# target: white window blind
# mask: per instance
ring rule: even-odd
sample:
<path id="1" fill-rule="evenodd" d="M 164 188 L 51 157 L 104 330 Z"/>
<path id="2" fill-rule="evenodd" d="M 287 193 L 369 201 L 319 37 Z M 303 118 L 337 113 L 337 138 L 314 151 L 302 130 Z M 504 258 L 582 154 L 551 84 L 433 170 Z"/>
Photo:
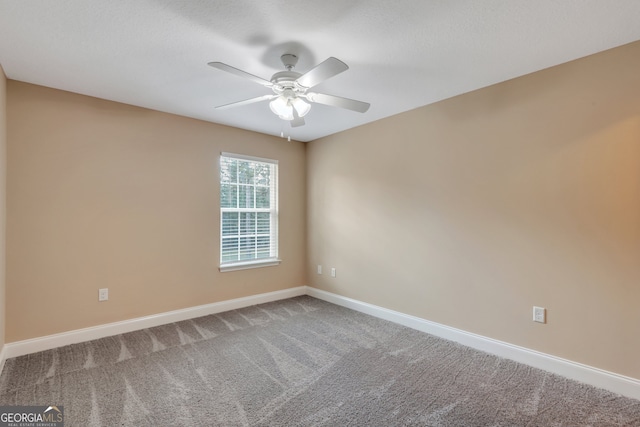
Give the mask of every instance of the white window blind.
<path id="1" fill-rule="evenodd" d="M 220 160 L 220 193 L 221 219 L 220 270 L 223 271 L 279 264 L 278 255 L 278 204 L 277 200 L 278 184 L 278 161 L 227 153 L 222 153 Z"/>

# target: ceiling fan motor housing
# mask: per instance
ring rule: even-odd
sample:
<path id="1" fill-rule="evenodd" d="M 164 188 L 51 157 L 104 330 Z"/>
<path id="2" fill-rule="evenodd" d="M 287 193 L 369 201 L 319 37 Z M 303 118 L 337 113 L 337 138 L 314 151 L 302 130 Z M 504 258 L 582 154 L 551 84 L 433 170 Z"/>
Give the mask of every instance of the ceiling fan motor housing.
<path id="1" fill-rule="evenodd" d="M 292 71 L 283 71 L 274 74 L 271 79 L 271 81 L 273 84 L 272 88 L 275 93 L 279 95 L 287 89 L 292 89 L 296 94 L 301 94 L 305 92 L 307 88 L 297 84 L 296 80 L 303 74 Z"/>

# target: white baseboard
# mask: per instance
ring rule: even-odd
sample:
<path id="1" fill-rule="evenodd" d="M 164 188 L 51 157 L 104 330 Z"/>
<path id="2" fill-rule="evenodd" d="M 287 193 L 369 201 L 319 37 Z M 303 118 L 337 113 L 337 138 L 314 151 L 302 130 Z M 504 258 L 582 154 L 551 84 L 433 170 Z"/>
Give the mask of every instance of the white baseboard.
<path id="1" fill-rule="evenodd" d="M 6 355 L 5 346 L 4 344 L 2 347 L 2 349 L 0 349 L 0 373 L 2 373 L 6 359 Z"/>
<path id="2" fill-rule="evenodd" d="M 568 360 L 508 343 L 450 327 L 420 318 L 328 292 L 307 286 L 307 294 L 313 297 L 399 324 L 449 340 L 457 342 L 463 345 L 551 372 L 571 379 L 605 389 L 631 398 L 640 399 L 640 380 Z"/>
<path id="3" fill-rule="evenodd" d="M 306 286 L 293 288 L 224 301 L 137 318 L 91 327 L 16 342 L 6 343 L 0 355 L 0 366 L 3 366 L 5 358 L 10 358 L 86 341 L 97 339 L 185 320 L 208 315 L 302 295 L 306 294 Z"/>
<path id="4" fill-rule="evenodd" d="M 519 362 L 629 397 L 640 399 L 640 380 L 628 377 L 501 341 L 475 334 L 395 311 L 307 286 L 293 288 L 224 301 L 107 324 L 16 342 L 6 343 L 0 351 L 0 373 L 5 364 L 6 359 L 59 347 L 189 319 L 307 294 L 313 297 L 399 324 L 493 354 Z"/>

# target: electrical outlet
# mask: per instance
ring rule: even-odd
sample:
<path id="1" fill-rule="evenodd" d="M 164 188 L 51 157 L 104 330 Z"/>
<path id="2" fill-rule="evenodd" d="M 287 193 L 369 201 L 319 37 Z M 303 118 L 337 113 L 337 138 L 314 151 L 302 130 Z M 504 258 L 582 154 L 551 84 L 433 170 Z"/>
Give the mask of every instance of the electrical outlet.
<path id="1" fill-rule="evenodd" d="M 317 274 L 320 275 L 322 274 L 322 265 L 317 265 Z"/>
<path id="2" fill-rule="evenodd" d="M 336 275 L 336 268 L 331 268 L 331 277 L 334 277 L 335 279 Z"/>
<path id="3" fill-rule="evenodd" d="M 533 309 L 533 321 L 535 322 L 542 323 L 546 323 L 546 309 L 541 307 L 538 307 L 534 306 Z"/>
<path id="4" fill-rule="evenodd" d="M 103 288 L 99 289 L 99 301 L 107 301 L 108 299 L 108 288 Z"/>

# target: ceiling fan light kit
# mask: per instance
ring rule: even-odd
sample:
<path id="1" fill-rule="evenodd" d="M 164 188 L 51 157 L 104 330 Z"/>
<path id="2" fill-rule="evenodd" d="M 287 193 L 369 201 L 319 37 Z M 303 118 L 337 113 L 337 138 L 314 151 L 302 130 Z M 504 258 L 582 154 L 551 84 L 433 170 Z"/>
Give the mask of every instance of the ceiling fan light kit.
<path id="1" fill-rule="evenodd" d="M 312 109 L 310 103 L 315 103 L 347 109 L 362 113 L 366 112 L 370 108 L 368 103 L 326 94 L 306 92 L 312 87 L 348 69 L 345 63 L 335 58 L 331 57 L 321 63 L 309 71 L 303 74 L 293 71 L 298 59 L 296 55 L 290 54 L 281 55 L 281 60 L 286 70 L 274 74 L 269 81 L 220 62 L 211 62 L 207 64 L 218 69 L 252 81 L 272 89 L 274 95 L 266 95 L 216 107 L 218 109 L 224 109 L 270 100 L 269 104 L 271 111 L 283 120 L 289 121 L 292 127 L 301 126 L 305 124 L 303 117 Z"/>
<path id="2" fill-rule="evenodd" d="M 282 119 L 285 120 L 290 121 L 295 119 L 294 114 L 294 108 L 299 118 L 304 117 L 310 110 L 311 106 L 300 97 L 295 95 L 291 90 L 287 89 L 279 96 L 274 99 L 269 103 L 271 111 Z"/>

